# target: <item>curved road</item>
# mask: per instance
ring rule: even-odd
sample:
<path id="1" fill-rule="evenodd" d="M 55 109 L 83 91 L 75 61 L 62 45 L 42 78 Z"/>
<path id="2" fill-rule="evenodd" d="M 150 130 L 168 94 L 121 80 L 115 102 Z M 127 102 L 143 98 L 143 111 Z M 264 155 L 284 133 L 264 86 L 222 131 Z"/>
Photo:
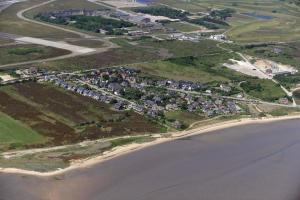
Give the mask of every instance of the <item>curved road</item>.
<path id="1" fill-rule="evenodd" d="M 34 20 L 24 17 L 24 13 L 32 9 L 51 3 L 56 1 L 58 0 L 50 0 L 24 9 L 17 12 L 17 17 L 23 20 L 27 21 L 31 23 L 35 23 L 43 26 L 47 26 L 56 29 L 76 34 L 83 38 L 88 39 L 97 39 L 104 42 L 105 46 L 106 47 L 94 49 L 96 50 L 96 51 L 86 54 L 78 53 L 74 53 L 74 52 L 69 54 L 51 58 L 43 59 L 41 59 L 30 61 L 15 63 L 0 65 L 0 68 L 8 68 L 23 65 L 38 63 L 51 61 L 64 59 L 83 55 L 89 55 L 104 52 L 110 49 L 119 47 L 117 45 L 111 42 L 107 39 L 101 38 L 84 33 L 78 31 L 72 30 L 62 27 Z"/>
<path id="2" fill-rule="evenodd" d="M 299 119 L 263 124 L 254 124 L 225 129 L 202 135 L 194 136 L 157 145 L 103 162 L 88 168 L 71 171 L 59 176 L 38 178 L 31 176 L 17 175 L 0 173 L 0 200 L 35 200 L 39 199 L 56 200 L 220 200 L 300 200 L 300 161 L 299 157 L 300 145 Z"/>
<path id="3" fill-rule="evenodd" d="M 72 30 L 65 28 L 42 22 L 34 20 L 24 17 L 24 13 L 30 10 L 47 4 L 57 1 L 58 0 L 51 0 L 49 1 L 48 1 L 35 5 L 19 11 L 17 13 L 17 17 L 23 20 L 27 21 L 31 23 L 35 23 L 41 25 L 46 26 L 57 29 L 72 33 L 73 33 L 80 36 L 84 38 L 93 38 L 95 37 L 81 32 Z"/>

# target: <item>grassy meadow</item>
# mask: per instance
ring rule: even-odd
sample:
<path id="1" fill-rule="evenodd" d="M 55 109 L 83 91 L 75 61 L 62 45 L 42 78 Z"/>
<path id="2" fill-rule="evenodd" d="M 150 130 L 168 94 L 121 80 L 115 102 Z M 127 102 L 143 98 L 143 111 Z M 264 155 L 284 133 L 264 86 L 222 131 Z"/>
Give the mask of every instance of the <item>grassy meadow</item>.
<path id="1" fill-rule="evenodd" d="M 0 65 L 3 64 L 8 64 L 12 63 L 29 61 L 33 60 L 49 58 L 64 55 L 71 53 L 70 52 L 66 50 L 38 45 L 30 44 L 15 44 L 17 45 L 4 46 L 0 46 Z"/>
<path id="2" fill-rule="evenodd" d="M 26 145 L 30 145 L 34 144 L 43 143 L 46 141 L 46 138 L 35 131 L 28 126 L 19 121 L 14 119 L 7 115 L 1 112 L 0 113 L 0 151 L 7 149 L 14 148 L 18 148 Z"/>

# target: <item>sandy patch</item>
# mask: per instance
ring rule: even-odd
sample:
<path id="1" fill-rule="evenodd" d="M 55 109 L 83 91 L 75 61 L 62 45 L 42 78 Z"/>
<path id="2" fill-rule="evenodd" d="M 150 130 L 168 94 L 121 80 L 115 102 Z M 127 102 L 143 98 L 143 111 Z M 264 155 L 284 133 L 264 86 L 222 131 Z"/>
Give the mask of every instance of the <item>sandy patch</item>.
<path id="1" fill-rule="evenodd" d="M 143 14 L 142 16 L 143 16 L 150 19 L 152 21 L 150 22 L 162 21 L 166 20 L 174 22 L 179 21 L 179 19 L 173 19 L 163 16 L 155 16 L 147 14 Z"/>
<path id="2" fill-rule="evenodd" d="M 16 79 L 10 75 L 6 74 L 2 74 L 4 75 L 0 75 L 0 79 L 1 77 L 2 81 L 6 82 L 7 81 L 9 81 Z"/>
<path id="3" fill-rule="evenodd" d="M 232 59 L 230 59 L 230 62 L 232 63 L 225 63 L 222 65 L 228 68 L 244 74 L 251 76 L 258 77 L 262 79 L 272 79 L 270 78 L 272 77 L 268 76 L 258 69 L 255 66 L 248 62 L 244 61 L 239 61 Z"/>
<path id="4" fill-rule="evenodd" d="M 289 73 L 294 74 L 298 72 L 299 71 L 289 65 L 285 65 L 280 63 L 277 63 L 273 61 L 264 59 L 256 59 L 254 63 L 255 66 L 262 71 L 273 76 L 277 74 Z"/>

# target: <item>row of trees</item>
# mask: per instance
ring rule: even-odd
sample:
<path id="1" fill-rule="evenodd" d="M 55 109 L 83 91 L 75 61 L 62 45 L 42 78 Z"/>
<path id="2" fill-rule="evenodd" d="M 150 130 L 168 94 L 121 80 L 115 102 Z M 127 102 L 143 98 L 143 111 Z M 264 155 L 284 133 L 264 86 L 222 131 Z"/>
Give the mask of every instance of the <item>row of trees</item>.
<path id="1" fill-rule="evenodd" d="M 99 16 L 79 16 L 61 17 L 57 17 L 55 18 L 39 14 L 35 17 L 43 21 L 63 25 L 70 25 L 75 27 L 79 29 L 82 29 L 88 31 L 96 32 L 100 29 L 107 31 L 107 34 L 114 35 L 119 35 L 123 32 L 117 29 L 128 27 L 130 27 L 134 26 L 134 24 L 126 21 L 106 18 Z"/>
<path id="2" fill-rule="evenodd" d="M 168 17 L 174 19 L 186 19 L 188 15 L 191 15 L 188 12 L 175 9 L 167 7 L 168 6 L 149 6 L 151 7 L 146 7 L 134 8 L 133 11 L 141 13 L 148 14 L 156 16 L 163 16 Z"/>
<path id="3" fill-rule="evenodd" d="M 134 8 L 133 11 L 141 13 L 148 14 L 156 16 L 163 16 L 168 17 L 174 19 L 178 19 L 203 26 L 210 29 L 217 29 L 222 28 L 225 26 L 229 26 L 225 21 L 227 18 L 232 16 L 232 15 L 235 11 L 234 9 L 230 9 L 216 10 L 211 11 L 210 16 L 202 17 L 204 18 L 193 19 L 189 19 L 188 16 L 191 15 L 189 12 L 184 11 L 175 9 L 165 6 L 152 6 L 148 7 Z"/>

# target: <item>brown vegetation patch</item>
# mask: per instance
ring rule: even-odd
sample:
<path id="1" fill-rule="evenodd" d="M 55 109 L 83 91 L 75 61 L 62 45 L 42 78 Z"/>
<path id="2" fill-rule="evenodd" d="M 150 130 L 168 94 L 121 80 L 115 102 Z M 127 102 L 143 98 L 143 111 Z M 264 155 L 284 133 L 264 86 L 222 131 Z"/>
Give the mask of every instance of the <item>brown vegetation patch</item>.
<path id="1" fill-rule="evenodd" d="M 5 113 L 16 119 L 21 121 L 29 126 L 33 129 L 42 134 L 53 139 L 50 143 L 55 144 L 62 144 L 66 141 L 71 142 L 79 141 L 75 134 L 73 129 L 60 122 L 53 119 L 56 123 L 52 123 L 46 120 L 41 119 L 39 116 L 45 115 L 36 108 L 27 104 L 17 100 L 11 97 L 7 94 L 3 92 L 0 92 L 0 110 Z"/>
<path id="2" fill-rule="evenodd" d="M 42 67 L 60 70 L 64 69 L 68 70 L 81 69 L 84 65 L 84 68 L 98 68 L 102 67 L 113 66 L 127 63 L 126 64 L 155 60 L 163 58 L 159 54 L 159 52 L 154 52 L 154 50 L 147 50 L 138 48 L 134 49 L 118 48 L 120 49 L 113 49 L 102 53 L 84 56 L 80 56 L 66 59 L 42 63 L 41 66 Z"/>
<path id="3" fill-rule="evenodd" d="M 0 111 L 1 111 L 26 124 L 39 133 L 53 139 L 47 145 L 57 145 L 73 143 L 89 139 L 95 139 L 107 137 L 134 134 L 138 134 L 156 132 L 160 132 L 162 127 L 131 111 L 119 112 L 112 110 L 109 105 L 98 102 L 90 98 L 79 95 L 75 93 L 66 91 L 60 88 L 56 88 L 55 86 L 46 84 L 40 84 L 33 82 L 27 82 L 13 85 L 6 88 L 8 86 L 1 88 L 0 95 Z"/>

